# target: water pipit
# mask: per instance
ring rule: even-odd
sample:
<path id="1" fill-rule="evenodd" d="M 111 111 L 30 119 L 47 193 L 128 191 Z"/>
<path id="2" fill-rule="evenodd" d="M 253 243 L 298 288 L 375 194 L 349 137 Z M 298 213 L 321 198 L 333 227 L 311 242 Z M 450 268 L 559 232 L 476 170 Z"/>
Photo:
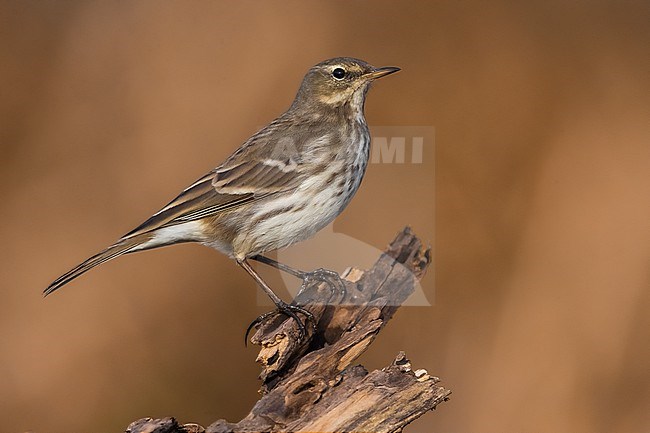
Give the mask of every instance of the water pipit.
<path id="1" fill-rule="evenodd" d="M 247 140 L 224 162 L 192 184 L 173 200 L 139 226 L 122 237 L 115 243 L 72 269 L 52 282 L 43 293 L 48 295 L 92 268 L 122 255 L 184 242 L 195 242 L 214 248 L 233 259 L 250 274 L 276 305 L 277 311 L 295 319 L 303 336 L 307 332 L 296 312 L 311 318 L 310 313 L 298 306 L 288 304 L 279 298 L 251 266 L 248 260 L 255 260 L 278 268 L 304 280 L 311 278 L 330 280 L 333 274 L 322 269 L 313 273 L 295 270 L 262 255 L 267 252 L 279 249 L 309 238 L 336 218 L 348 204 L 360 186 L 369 158 L 370 137 L 364 114 L 364 104 L 367 91 L 374 80 L 398 71 L 396 67 L 376 68 L 358 59 L 341 57 L 327 60 L 316 65 L 307 72 L 292 104 L 287 111 Z"/>

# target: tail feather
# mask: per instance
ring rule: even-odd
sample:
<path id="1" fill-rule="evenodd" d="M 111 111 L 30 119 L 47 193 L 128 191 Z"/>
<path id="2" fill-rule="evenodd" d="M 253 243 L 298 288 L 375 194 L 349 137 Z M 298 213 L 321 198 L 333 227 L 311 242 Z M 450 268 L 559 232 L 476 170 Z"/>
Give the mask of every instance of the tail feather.
<path id="1" fill-rule="evenodd" d="M 142 245 L 151 236 L 148 235 L 144 236 L 138 236 L 131 238 L 122 240 L 89 258 L 58 278 L 53 282 L 44 290 L 43 295 L 46 296 L 93 268 L 115 258 L 133 251 L 140 250 Z"/>

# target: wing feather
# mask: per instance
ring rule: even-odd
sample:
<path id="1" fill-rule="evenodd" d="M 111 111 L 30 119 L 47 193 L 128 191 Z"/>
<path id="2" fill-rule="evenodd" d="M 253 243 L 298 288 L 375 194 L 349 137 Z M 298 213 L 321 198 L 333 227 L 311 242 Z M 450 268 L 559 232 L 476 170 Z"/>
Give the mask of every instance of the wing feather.
<path id="1" fill-rule="evenodd" d="M 283 128 L 287 124 L 278 119 L 252 137 L 220 166 L 203 176 L 183 191 L 173 200 L 141 225 L 125 235 L 123 239 L 129 238 L 158 229 L 201 219 L 280 193 L 294 189 L 302 182 L 303 174 L 299 153 L 296 147 L 283 145 L 281 148 L 276 145 L 277 137 L 284 138 Z"/>

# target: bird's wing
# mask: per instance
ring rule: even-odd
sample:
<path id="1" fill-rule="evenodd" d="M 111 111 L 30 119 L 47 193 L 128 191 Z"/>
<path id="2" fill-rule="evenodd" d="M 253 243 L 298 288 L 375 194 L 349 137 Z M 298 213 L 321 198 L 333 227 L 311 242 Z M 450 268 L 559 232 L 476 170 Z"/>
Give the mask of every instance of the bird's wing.
<path id="1" fill-rule="evenodd" d="M 125 239 L 162 228 L 200 219 L 215 215 L 223 211 L 247 204 L 277 193 L 292 190 L 300 183 L 301 179 L 297 154 L 289 149 L 284 152 L 268 152 L 269 137 L 260 137 L 265 140 L 255 140 L 255 136 L 220 166 L 199 179 L 153 216 L 123 237 Z"/>

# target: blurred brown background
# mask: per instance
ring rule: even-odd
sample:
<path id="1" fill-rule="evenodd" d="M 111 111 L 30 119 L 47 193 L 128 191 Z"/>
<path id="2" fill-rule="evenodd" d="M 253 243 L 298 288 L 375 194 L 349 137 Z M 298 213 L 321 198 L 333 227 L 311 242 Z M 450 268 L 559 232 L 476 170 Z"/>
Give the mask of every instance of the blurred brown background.
<path id="1" fill-rule="evenodd" d="M 117 432 L 139 417 L 175 415 L 181 420 L 207 424 L 219 418 L 239 421 L 257 398 L 255 351 L 242 345 L 242 334 L 249 321 L 269 307 L 258 306 L 255 284 L 233 262 L 204 247 L 186 245 L 129 256 L 102 266 L 44 301 L 40 291 L 55 277 L 141 222 L 288 106 L 306 69 L 322 59 L 340 55 L 358 56 L 376 65 L 400 65 L 404 71 L 377 84 L 369 96 L 366 113 L 370 125 L 430 125 L 436 128 L 436 158 L 428 148 L 421 168 L 372 164 L 359 194 L 334 226 L 336 230 L 381 249 L 405 223 L 434 244 L 436 263 L 422 284 L 433 307 L 404 307 L 361 360 L 370 369 L 384 366 L 404 349 L 417 367 L 439 376 L 454 393 L 451 400 L 409 427 L 409 433 L 650 432 L 650 265 L 650 64 L 650 5 L 647 1 L 509 2 L 171 2 L 66 2 L 17 0 L 0 2 L 0 173 L 1 187 L 0 419 L 5 432 Z"/>

